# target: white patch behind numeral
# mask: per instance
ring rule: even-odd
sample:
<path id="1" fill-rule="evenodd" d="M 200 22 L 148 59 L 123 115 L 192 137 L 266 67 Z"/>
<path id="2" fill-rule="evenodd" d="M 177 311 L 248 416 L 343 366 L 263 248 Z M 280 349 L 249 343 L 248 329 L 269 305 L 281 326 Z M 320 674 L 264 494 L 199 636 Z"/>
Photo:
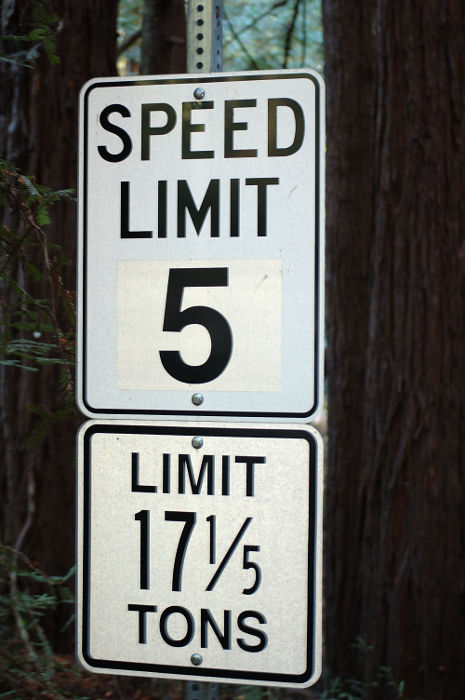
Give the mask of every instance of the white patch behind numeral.
<path id="1" fill-rule="evenodd" d="M 215 379 L 201 385 L 211 391 L 277 392 L 281 390 L 282 342 L 282 277 L 281 260 L 215 260 L 181 261 L 124 261 L 118 263 L 117 306 L 118 390 L 181 390 L 191 386 L 175 379 L 167 373 L 160 360 L 160 350 L 178 350 L 185 364 L 200 365 L 209 357 L 211 345 L 209 333 L 204 327 L 192 324 L 177 332 L 163 332 L 168 277 L 170 268 L 228 267 L 228 287 L 185 287 L 180 311 L 192 306 L 207 306 L 224 315 L 231 329 L 233 344 L 230 361 L 222 373 Z"/>

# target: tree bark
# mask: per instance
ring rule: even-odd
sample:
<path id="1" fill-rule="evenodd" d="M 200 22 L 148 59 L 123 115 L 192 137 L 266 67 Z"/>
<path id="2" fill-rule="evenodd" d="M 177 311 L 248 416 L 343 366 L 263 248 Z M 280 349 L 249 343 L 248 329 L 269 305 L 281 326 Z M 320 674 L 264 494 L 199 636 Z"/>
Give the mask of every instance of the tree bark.
<path id="1" fill-rule="evenodd" d="M 327 170 L 326 201 L 326 323 L 327 346 L 326 359 L 329 417 L 325 537 L 325 567 L 324 590 L 328 622 L 325 632 L 325 644 L 328 651 L 329 671 L 335 675 L 342 673 L 341 662 L 347 658 L 346 668 L 349 675 L 353 673 L 350 645 L 355 639 L 361 604 L 361 592 L 346 582 L 354 576 L 354 566 L 360 554 L 360 525 L 356 506 L 360 483 L 357 468 L 364 462 L 361 435 L 364 410 L 364 388 L 369 322 L 370 280 L 370 253 L 373 233 L 374 201 L 375 81 L 373 58 L 375 48 L 372 30 L 373 3 L 356 0 L 329 0 L 323 4 L 325 29 L 325 78 L 327 90 L 326 166 Z"/>
<path id="2" fill-rule="evenodd" d="M 184 4 L 183 0 L 144 0 L 142 39 L 142 51 L 141 74 L 169 74 L 186 72 L 186 24 Z"/>
<path id="3" fill-rule="evenodd" d="M 57 16 L 56 47 L 60 62 L 53 66 L 45 55 L 40 55 L 33 69 L 2 63 L 0 79 L 0 112 L 2 116 L 0 156 L 11 162 L 25 174 L 33 174 L 38 182 L 54 189 L 76 187 L 78 95 L 81 86 L 89 77 L 115 74 L 116 18 L 117 0 L 52 0 L 44 5 L 47 12 Z M 75 431 L 80 418 L 65 422 L 51 419 L 52 425 L 45 437 L 31 447 L 26 445 L 39 419 L 30 410 L 31 405 L 39 407 L 52 418 L 62 407 L 62 393 L 59 370 L 49 367 L 35 373 L 8 367 L 3 369 L 0 394 L 1 430 L 0 488 L 2 495 L 0 511 L 0 540 L 6 544 L 21 548 L 49 574 L 64 574 L 74 563 L 74 451 Z M 57 205 L 52 212 L 52 223 L 46 228 L 50 242 L 60 245 L 71 261 L 75 261 L 76 241 L 75 203 L 69 202 Z M 34 4 L 23 0 L 4 0 L 2 6 L 2 34 L 27 34 L 34 25 Z M 75 272 L 72 264 L 63 271 L 65 288 L 75 292 Z M 38 282 L 30 291 L 38 297 L 49 292 Z M 63 619 L 56 619 L 54 642 L 57 642 Z M 10 225 L 14 225 L 14 219 L 6 212 Z"/>
<path id="4" fill-rule="evenodd" d="M 465 66 L 461 47 L 465 36 L 465 8 L 459 0 L 395 3 L 385 0 L 343 3 L 338 0 L 324 0 L 328 98 L 328 317 L 330 450 L 326 499 L 327 558 L 326 562 L 328 663 L 335 675 L 374 677 L 381 666 L 391 666 L 397 680 L 406 682 L 405 696 L 436 700 L 462 696 L 465 680 L 463 627 L 465 620 L 465 525 L 463 517 L 465 465 L 463 436 L 465 432 L 465 247 L 463 233 L 465 190 L 465 131 L 464 124 Z M 361 244 L 368 244 L 369 270 L 358 264 L 360 275 L 354 274 L 354 260 L 345 250 L 358 248 L 357 225 L 369 229 Z M 358 635 L 375 649 L 356 669 L 348 649 Z M 351 93 L 359 89 L 368 114 L 361 124 L 359 111 L 341 98 L 343 89 Z M 369 161 L 364 176 L 359 175 L 360 151 L 353 147 L 352 130 L 358 131 Z M 392 697 L 392 691 L 377 689 L 372 697 Z M 355 326 L 364 342 L 354 343 Z M 347 308 L 348 296 L 358 307 Z M 368 177 L 372 189 L 362 187 Z M 348 317 L 340 319 L 345 304 Z"/>

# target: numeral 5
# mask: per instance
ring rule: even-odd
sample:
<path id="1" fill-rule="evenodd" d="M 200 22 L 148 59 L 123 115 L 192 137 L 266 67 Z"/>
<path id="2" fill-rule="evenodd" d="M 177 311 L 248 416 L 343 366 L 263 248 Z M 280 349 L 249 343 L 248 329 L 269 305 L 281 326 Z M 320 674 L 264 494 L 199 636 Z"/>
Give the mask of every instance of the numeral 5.
<path id="1" fill-rule="evenodd" d="M 169 271 L 163 330 L 179 332 L 189 325 L 196 324 L 203 326 L 209 332 L 211 343 L 210 355 L 204 363 L 199 365 L 190 365 L 184 362 L 179 351 L 167 350 L 161 350 L 159 354 L 164 368 L 171 376 L 181 382 L 197 384 L 211 381 L 219 376 L 225 369 L 230 359 L 232 350 L 232 335 L 230 327 L 223 315 L 213 308 L 202 306 L 192 306 L 181 310 L 184 287 L 228 287 L 228 268 L 174 268 Z"/>

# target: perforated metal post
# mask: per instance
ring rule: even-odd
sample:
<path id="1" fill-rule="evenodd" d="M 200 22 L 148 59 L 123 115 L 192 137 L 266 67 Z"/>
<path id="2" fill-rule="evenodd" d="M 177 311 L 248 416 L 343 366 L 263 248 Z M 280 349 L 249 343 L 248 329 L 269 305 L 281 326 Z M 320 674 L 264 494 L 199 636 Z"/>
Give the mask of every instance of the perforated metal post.
<path id="1" fill-rule="evenodd" d="M 207 73 L 218 72 L 222 70 L 222 32 L 223 0 L 188 0 L 187 21 L 187 73 Z M 185 700 L 218 700 L 218 688 L 217 684 L 197 682 L 187 682 L 185 689 Z"/>
<path id="2" fill-rule="evenodd" d="M 188 4 L 187 27 L 187 73 L 203 73 L 218 72 L 222 70 L 222 26 L 223 0 L 189 0 Z"/>
<path id="3" fill-rule="evenodd" d="M 186 687 L 185 700 L 218 700 L 219 697 L 217 684 L 212 684 L 197 682 L 187 682 Z"/>

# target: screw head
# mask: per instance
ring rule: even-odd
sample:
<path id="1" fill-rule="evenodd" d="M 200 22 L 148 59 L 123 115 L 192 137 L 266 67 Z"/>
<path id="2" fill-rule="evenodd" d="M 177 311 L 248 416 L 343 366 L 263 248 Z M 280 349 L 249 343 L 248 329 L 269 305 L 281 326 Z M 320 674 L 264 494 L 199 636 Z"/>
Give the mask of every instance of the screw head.
<path id="1" fill-rule="evenodd" d="M 194 91 L 193 96 L 194 94 L 195 99 L 200 100 L 202 100 L 205 96 L 205 92 L 204 88 L 200 87 L 197 87 Z"/>
<path id="2" fill-rule="evenodd" d="M 194 436 L 192 440 L 192 446 L 196 449 L 200 449 L 203 445 L 203 441 L 202 437 L 198 436 Z"/>
<path id="3" fill-rule="evenodd" d="M 202 664 L 203 658 L 199 653 L 193 653 L 191 657 L 191 663 L 196 666 L 198 666 Z"/>
<path id="4" fill-rule="evenodd" d="M 202 404 L 204 400 L 204 396 L 200 393 L 194 393 L 192 397 L 192 403 L 197 406 L 201 405 Z"/>

